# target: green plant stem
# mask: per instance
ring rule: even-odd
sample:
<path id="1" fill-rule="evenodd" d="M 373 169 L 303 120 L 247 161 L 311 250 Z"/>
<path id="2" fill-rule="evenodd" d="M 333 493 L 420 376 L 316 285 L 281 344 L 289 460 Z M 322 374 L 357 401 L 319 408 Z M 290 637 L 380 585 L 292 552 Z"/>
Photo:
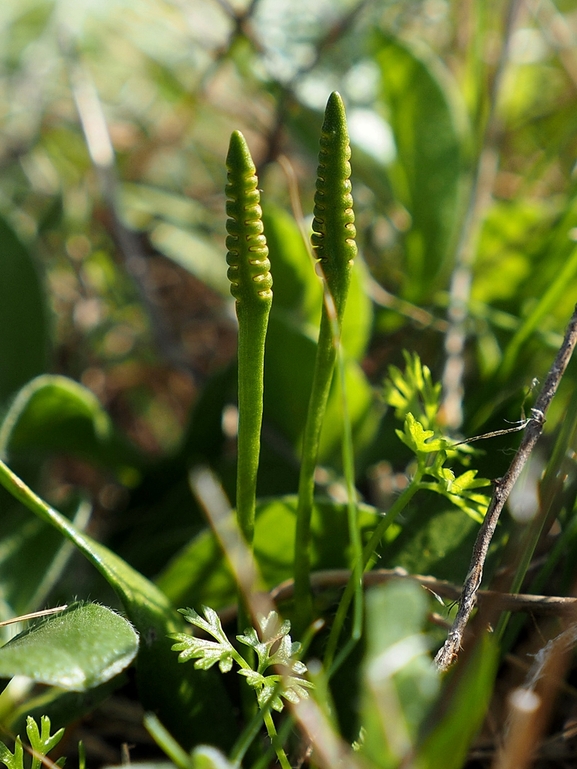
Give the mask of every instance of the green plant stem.
<path id="1" fill-rule="evenodd" d="M 312 594 L 310 588 L 310 555 L 309 551 L 311 520 L 314 498 L 315 481 L 314 477 L 317 463 L 322 425 L 330 390 L 334 369 L 336 354 L 331 325 L 328 315 L 323 311 L 320 329 L 313 380 L 303 441 L 303 449 L 300 470 L 296 519 L 294 576 L 295 584 L 295 626 L 297 634 L 301 635 L 312 620 Z"/>
<path id="2" fill-rule="evenodd" d="M 415 494 L 421 487 L 421 481 L 425 471 L 425 464 L 419 464 L 411 483 L 402 493 L 375 529 L 369 541 L 363 549 L 362 562 L 362 572 L 366 571 L 375 552 L 386 530 L 407 506 Z M 357 580 L 355 572 L 353 571 L 340 601 L 327 644 L 323 665 L 331 676 L 343 660 L 345 655 L 339 655 L 338 664 L 335 658 L 338 643 L 351 601 L 357 587 Z M 351 638 L 352 643 L 346 646 L 345 653 L 349 651 L 361 635 Z"/>
<path id="3" fill-rule="evenodd" d="M 193 769 L 194 763 L 190 756 L 178 743 L 153 713 L 145 713 L 143 720 L 143 724 L 156 743 L 173 762 L 179 769 Z"/>
<path id="4" fill-rule="evenodd" d="M 253 716 L 235 743 L 230 753 L 229 757 L 234 766 L 240 768 L 244 757 L 249 750 L 255 739 L 261 730 L 263 721 L 263 712 L 259 709 Z"/>
<path id="5" fill-rule="evenodd" d="M 272 280 L 262 217 L 256 170 L 245 139 L 238 130 L 231 135 L 226 162 L 228 171 L 226 188 L 227 202 L 227 249 L 228 277 L 231 282 L 231 292 L 235 299 L 238 324 L 238 414 L 236 512 L 238 525 L 251 553 L 254 534 L 257 481 L 260 452 L 260 438 L 262 426 L 264 386 L 264 355 L 268 320 L 272 303 Z M 238 626 L 241 633 L 249 624 L 249 616 L 242 593 L 239 589 L 238 606 Z M 245 700 L 246 715 L 250 716 L 254 709 L 252 702 Z"/>
<path id="6" fill-rule="evenodd" d="M 282 746 L 279 741 L 278 736 L 271 713 L 268 709 L 263 715 L 264 722 L 269 736 L 282 769 L 291 769 L 290 763 Z"/>
<path id="7" fill-rule="evenodd" d="M 357 495 L 355 485 L 354 451 L 351 424 L 349 416 L 346 387 L 346 379 L 345 364 L 341 348 L 339 348 L 338 365 L 343 417 L 343 440 L 342 447 L 343 465 L 347 491 L 347 513 L 349 537 L 352 551 L 352 567 L 351 580 L 354 585 L 354 604 L 352 637 L 356 639 L 360 638 L 362 632 L 363 612 L 363 588 L 362 584 L 363 568 L 363 551 L 358 519 Z"/>
<path id="8" fill-rule="evenodd" d="M 266 325 L 263 332 L 263 318 L 254 315 L 239 306 L 237 312 L 239 322 L 238 341 L 238 407 L 239 419 L 238 424 L 237 457 L 236 511 L 240 530 L 248 544 L 253 544 L 257 480 L 260 454 L 260 437 L 263 413 L 264 341 Z"/>
<path id="9" fill-rule="evenodd" d="M 295 586 L 295 631 L 300 637 L 312 620 L 312 595 L 310 585 L 310 528 L 314 497 L 314 476 L 318 459 L 321 430 L 332 381 L 353 261 L 356 253 L 354 218 L 350 178 L 350 149 L 344 106 L 340 95 L 335 92 L 329 97 L 321 133 L 314 213 L 312 243 L 323 280 L 324 296 L 316 359 L 303 442 L 296 521 L 294 574 Z"/>
<path id="10" fill-rule="evenodd" d="M 250 549 L 253 541 L 256 498 L 256 488 L 260 449 L 260 436 L 262 424 L 264 386 L 263 382 L 265 342 L 272 299 L 272 281 L 260 205 L 260 196 L 254 163 L 243 135 L 236 130 L 231 136 L 226 162 L 228 171 L 227 193 L 227 248 L 228 276 L 231 283 L 231 292 L 236 300 L 236 309 L 239 327 L 238 346 L 238 407 L 239 411 L 236 510 L 239 527 Z"/>

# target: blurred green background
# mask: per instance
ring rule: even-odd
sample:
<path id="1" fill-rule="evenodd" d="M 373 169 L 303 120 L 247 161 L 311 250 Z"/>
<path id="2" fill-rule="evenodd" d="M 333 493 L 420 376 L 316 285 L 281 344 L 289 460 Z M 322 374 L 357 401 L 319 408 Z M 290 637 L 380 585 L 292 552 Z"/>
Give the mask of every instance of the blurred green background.
<path id="1" fill-rule="evenodd" d="M 331 90 L 340 91 L 347 109 L 352 148 L 352 178 L 359 249 L 343 331 L 348 399 L 360 495 L 359 524 L 364 536 L 406 485 L 412 457 L 393 432 L 400 425 L 383 401 L 382 386 L 390 364 L 404 368 L 403 350 L 415 351 L 443 385 L 443 421 L 449 435 L 462 436 L 504 428 L 531 407 L 530 387 L 548 371 L 577 298 L 577 3 L 571 0 L 251 0 L 3 0 L 0 4 L 0 456 L 54 505 L 162 588 L 173 605 L 224 607 L 236 598 L 232 578 L 189 487 L 187 472 L 198 463 L 212 466 L 234 504 L 236 406 L 236 318 L 225 272 L 225 155 L 232 130 L 244 132 L 258 169 L 274 285 L 274 302 L 267 345 L 262 460 L 255 551 L 267 588 L 290 577 L 300 444 L 310 389 L 322 292 L 301 233 L 310 229 L 322 113 Z M 77 595 L 119 606 L 116 598 L 91 566 L 62 545 L 61 536 L 0 493 L 0 619 Z M 378 564 L 462 582 L 478 524 L 443 499 L 424 491 L 387 533 Z M 313 516 L 312 565 L 316 569 L 351 565 L 341 461 L 342 401 L 332 392 L 321 444 L 317 507 Z M 562 538 L 551 563 L 561 564 L 548 588 L 562 595 L 573 582 L 577 543 L 571 521 L 575 500 L 575 435 L 565 436 L 564 495 L 557 512 Z M 531 461 L 527 483 L 529 506 L 537 500 L 537 482 L 575 391 L 576 367 L 572 362 L 548 416 L 544 439 Z M 472 465 L 487 479 L 502 476 L 519 433 L 484 442 Z M 346 737 L 357 737 L 350 686 L 346 678 L 334 686 Z M 512 522 L 505 516 L 490 557 L 497 555 Z"/>
<path id="2" fill-rule="evenodd" d="M 39 479 L 49 497 L 65 508 L 80 486 L 91 494 L 95 504 L 94 529 L 146 574 L 155 575 L 203 524 L 197 511 L 191 514 L 185 469 L 201 459 L 216 467 L 230 496 L 234 495 L 234 368 L 236 321 L 226 278 L 224 239 L 224 160 L 231 130 L 243 130 L 258 168 L 276 290 L 269 340 L 261 495 L 295 492 L 299 449 L 312 363 L 319 293 L 298 228 L 310 225 L 322 109 L 331 90 L 338 89 L 346 102 L 353 149 L 353 191 L 361 256 L 344 331 L 359 486 L 368 501 L 384 508 L 402 481 L 408 457 L 392 433 L 393 420 L 378 395 L 389 364 L 402 365 L 402 349 L 416 350 L 445 386 L 446 427 L 462 434 L 504 427 L 503 419 L 518 419 L 529 383 L 546 372 L 577 296 L 577 213 L 574 166 L 577 150 L 577 8 L 574 2 L 337 1 L 113 0 L 4 0 L 0 8 L 0 404 L 9 417 L 0 436 L 0 450 Z M 88 389 L 72 395 L 61 381 L 39 397 L 37 410 L 11 405 L 20 387 L 43 372 L 68 376 Z M 332 402 L 321 455 L 328 492 L 340 469 L 339 404 Z M 481 475 L 498 476 L 513 436 L 481 460 Z M 572 367 L 546 427 L 558 424 L 576 374 Z"/>

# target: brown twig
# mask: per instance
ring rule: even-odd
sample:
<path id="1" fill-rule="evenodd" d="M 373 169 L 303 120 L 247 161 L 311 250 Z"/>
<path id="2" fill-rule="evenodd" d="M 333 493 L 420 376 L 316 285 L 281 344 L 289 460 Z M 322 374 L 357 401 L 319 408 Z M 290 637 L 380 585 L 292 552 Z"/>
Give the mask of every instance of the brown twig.
<path id="1" fill-rule="evenodd" d="M 577 598 L 571 597 L 505 593 L 489 590 L 479 590 L 477 596 L 479 603 L 488 601 L 496 610 L 514 612 L 529 612 L 536 615 L 573 616 L 577 608 Z M 399 569 L 376 569 L 363 574 L 363 587 L 367 588 L 397 579 L 404 579 L 416 582 L 435 595 L 453 601 L 458 601 L 463 588 L 450 582 L 429 576 L 409 574 Z M 311 573 L 311 586 L 313 593 L 320 593 L 327 590 L 345 588 L 352 574 L 349 569 L 329 569 Z M 294 579 L 288 579 L 272 589 L 268 595 L 270 599 L 276 603 L 291 600 L 294 596 Z M 219 611 L 219 615 L 224 624 L 231 622 L 236 618 L 237 605 L 233 605 Z"/>
<path id="2" fill-rule="evenodd" d="M 459 601 L 459 608 L 453 625 L 443 646 L 439 651 L 435 659 L 437 666 L 442 670 L 447 669 L 457 657 L 468 620 L 476 602 L 478 590 L 481 583 L 486 555 L 502 510 L 509 495 L 542 432 L 547 410 L 556 392 L 577 341 L 577 305 L 566 330 L 563 342 L 531 411 L 532 416 L 528 422 L 519 448 L 505 475 L 495 482 L 493 495 L 484 520 L 474 545 L 470 566 Z"/>

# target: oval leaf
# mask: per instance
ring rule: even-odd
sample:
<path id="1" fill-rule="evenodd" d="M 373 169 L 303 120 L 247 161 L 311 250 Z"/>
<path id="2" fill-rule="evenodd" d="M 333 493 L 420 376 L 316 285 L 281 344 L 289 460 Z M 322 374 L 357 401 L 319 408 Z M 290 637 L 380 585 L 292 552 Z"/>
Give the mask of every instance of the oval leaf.
<path id="1" fill-rule="evenodd" d="M 49 338 L 46 307 L 39 275 L 31 256 L 16 234 L 4 219 L 0 216 L 0 327 L 2 331 L 0 338 L 0 403 L 31 378 L 41 373 L 46 369 Z"/>
<path id="2" fill-rule="evenodd" d="M 137 463 L 141 461 L 137 451 L 116 433 L 108 415 L 92 391 L 71 379 L 57 375 L 42 375 L 34 379 L 23 387 L 16 396 L 0 427 L 0 456 L 41 454 L 61 451 L 80 456 L 108 467 Z"/>
<path id="3" fill-rule="evenodd" d="M 394 193 L 411 215 L 411 226 L 405 237 L 406 273 L 405 296 L 415 302 L 430 298 L 449 270 L 456 225 L 461 212 L 459 203 L 463 173 L 463 159 L 466 143 L 466 113 L 449 73 L 431 52 L 422 52 L 379 33 L 375 39 L 375 59 L 381 70 L 382 96 L 388 108 L 397 150 L 397 160 L 389 170 Z"/>
<path id="4" fill-rule="evenodd" d="M 136 656 L 139 642 L 137 633 L 128 621 L 108 608 L 95 604 L 76 605 L 59 615 L 50 618 L 13 639 L 0 649 L 0 678 L 11 678 L 17 675 L 27 676 L 35 681 L 74 691 L 82 691 L 99 685 L 111 679 L 128 666 Z"/>

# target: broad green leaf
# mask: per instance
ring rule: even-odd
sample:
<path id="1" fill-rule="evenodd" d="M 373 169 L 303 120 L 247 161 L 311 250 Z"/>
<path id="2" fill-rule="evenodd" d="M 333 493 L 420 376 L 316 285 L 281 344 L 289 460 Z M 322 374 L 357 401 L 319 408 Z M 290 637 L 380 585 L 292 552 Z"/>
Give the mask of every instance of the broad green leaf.
<path id="1" fill-rule="evenodd" d="M 184 549 L 168 566 L 158 579 L 158 585 L 175 605 L 198 605 L 205 604 L 218 609 L 234 601 L 236 593 L 235 584 L 227 564 L 211 531 L 205 530 L 191 541 Z M 292 577 L 294 554 L 295 518 L 297 499 L 293 496 L 261 501 L 257 505 L 254 546 L 255 556 L 265 588 L 269 589 Z M 321 569 L 350 567 L 351 552 L 349 542 L 346 506 L 326 500 L 317 500 L 313 509 L 311 525 L 311 567 L 316 570 Z M 378 523 L 378 511 L 362 504 L 359 508 L 359 524 L 364 531 L 371 531 Z"/>
<path id="2" fill-rule="evenodd" d="M 11 678 L 17 675 L 27 676 L 35 681 L 73 691 L 83 691 L 106 682 L 124 670 L 135 658 L 138 648 L 138 636 L 131 624 L 110 609 L 96 604 L 74 605 L 61 614 L 52 617 L 18 636 L 0 648 L 0 678 Z"/>
<path id="3" fill-rule="evenodd" d="M 407 511 L 405 524 L 394 541 L 386 546 L 381 556 L 380 564 L 385 568 L 401 567 L 413 574 L 426 574 L 458 584 L 462 583 L 467 573 L 473 545 L 480 525 L 458 507 L 450 507 L 443 496 L 422 490 L 416 498 L 415 507 Z M 494 563 L 494 555 L 499 552 L 507 535 L 501 525 L 495 534 L 491 548 L 486 573 L 489 574 Z"/>
<path id="4" fill-rule="evenodd" d="M 119 468 L 142 460 L 137 451 L 118 436 L 107 414 L 94 394 L 85 387 L 66 377 L 55 375 L 42 375 L 32 380 L 20 390 L 5 416 L 0 429 L 0 457 L 41 456 L 48 452 L 67 452 L 106 466 Z"/>
<path id="5" fill-rule="evenodd" d="M 314 261 L 305 244 L 300 230 L 293 217 L 280 208 L 268 205 L 263 212 L 263 221 L 269 250 L 274 283 L 273 289 L 274 298 L 272 311 L 273 315 L 279 311 L 289 314 L 296 324 L 305 328 L 308 326 L 316 328 L 320 320 L 322 297 L 322 283 L 315 271 Z"/>
<path id="6" fill-rule="evenodd" d="M 150 233 L 150 240 L 157 249 L 224 297 L 229 298 L 230 293 L 224 256 L 224 251 L 220 252 L 216 245 L 206 237 L 192 231 L 183 229 L 167 222 L 162 222 L 155 226 Z"/>
<path id="7" fill-rule="evenodd" d="M 198 202 L 189 197 L 172 193 L 164 189 L 144 184 L 126 182 L 122 184 L 121 193 L 122 215 L 130 227 L 138 229 L 144 229 L 161 219 L 178 226 L 193 227 L 206 222 L 207 218 L 206 209 Z"/>
<path id="8" fill-rule="evenodd" d="M 171 650 L 169 635 L 182 629 L 179 618 L 166 597 L 158 588 L 106 547 L 79 531 L 60 513 L 46 504 L 21 482 L 15 482 L 7 468 L 0 465 L 2 472 L 0 480 L 30 510 L 41 519 L 48 522 L 76 546 L 79 551 L 92 563 L 117 593 L 128 617 L 138 632 L 141 640 L 137 661 L 137 677 L 143 706 L 155 711 L 164 722 L 170 724 L 173 732 L 183 744 L 189 747 L 202 736 L 219 745 L 228 746 L 232 739 L 232 712 L 220 680 L 208 672 L 184 670 Z"/>
<path id="9" fill-rule="evenodd" d="M 322 284 L 315 270 L 314 260 L 305 245 L 300 231 L 293 218 L 281 209 L 268 206 L 263 216 L 274 281 L 274 299 L 272 316 L 288 317 L 298 327 L 315 338 L 320 320 L 323 299 Z M 349 357 L 358 360 L 363 356 L 369 340 L 372 327 L 372 304 L 366 289 L 367 270 L 361 258 L 357 258 L 352 273 L 341 335 L 343 347 Z"/>
<path id="10" fill-rule="evenodd" d="M 361 702 L 361 723 L 364 728 L 363 752 L 374 765 L 386 769 L 399 766 L 412 750 L 423 723 L 439 691 L 440 679 L 429 654 L 429 641 L 422 631 L 428 612 L 427 596 L 421 587 L 409 581 L 400 580 L 370 591 L 367 595 L 367 648 L 364 668 Z"/>
<path id="11" fill-rule="evenodd" d="M 235 764 L 229 762 L 225 755 L 211 746 L 205 745 L 200 745 L 195 748 L 191 754 L 193 766 L 193 769 L 234 769 Z"/>
<path id="12" fill-rule="evenodd" d="M 342 326 L 341 337 L 343 348 L 347 356 L 356 361 L 361 361 L 367 349 L 372 330 L 373 316 L 373 309 L 367 286 L 369 276 L 367 268 L 361 257 L 357 255 L 351 275 L 351 279 Z"/>
<path id="13" fill-rule="evenodd" d="M 4 218 L 0 218 L 0 404 L 31 379 L 46 370 L 49 345 L 49 335 L 46 306 L 39 274 L 30 254 Z"/>
<path id="14" fill-rule="evenodd" d="M 294 447 L 299 446 L 306 419 L 307 410 L 312 381 L 316 348 L 316 342 L 313 335 L 304 334 L 291 320 L 271 314 L 267 336 L 264 379 L 264 423 L 277 429 Z"/>
<path id="15" fill-rule="evenodd" d="M 373 389 L 359 364 L 350 359 L 345 361 L 345 380 L 347 413 L 351 423 L 355 453 L 360 456 L 363 450 L 373 439 L 378 428 L 380 412 Z M 343 402 L 335 374 L 324 417 L 319 450 L 319 462 L 329 463 L 340 468 L 342 457 L 343 415 Z"/>
<path id="16" fill-rule="evenodd" d="M 265 424 L 275 427 L 299 451 L 305 423 L 313 374 L 317 338 L 304 333 L 290 319 L 271 315 L 267 339 L 265 375 L 264 416 Z M 372 388 L 360 367 L 354 360 L 346 359 L 347 402 L 356 448 L 358 452 L 371 440 L 378 425 L 378 416 Z M 340 461 L 340 443 L 343 432 L 343 413 L 341 396 L 336 381 L 333 381 L 322 431 L 319 458 L 319 462 Z"/>
<path id="17" fill-rule="evenodd" d="M 193 605 L 207 605 L 219 609 L 235 601 L 236 587 L 233 575 L 223 557 L 220 546 L 210 529 L 204 529 L 201 533 L 194 537 L 186 547 L 171 560 L 156 580 L 157 585 L 167 596 L 174 606 Z"/>
<path id="18" fill-rule="evenodd" d="M 479 640 L 473 653 L 450 674 L 439 696 L 438 707 L 432 709 L 432 717 L 423 730 L 423 735 L 416 752 L 415 765 L 423 769 L 436 769 L 441 766 L 445 769 L 460 769 L 464 764 L 467 754 L 487 712 L 493 690 L 499 658 L 499 649 L 493 638 L 487 634 Z"/>
<path id="19" fill-rule="evenodd" d="M 0 606 L 0 618 L 6 619 L 35 610 L 44 604 L 46 597 L 64 571 L 73 549 L 69 542 L 64 542 L 59 534 L 45 522 L 31 517 L 28 511 L 23 508 L 0 487 L 0 509 L 2 513 L 0 521 L 0 594 L 2 598 Z M 75 519 L 80 527 L 86 524 L 90 506 L 80 504 L 76 513 Z"/>
<path id="20" fill-rule="evenodd" d="M 461 212 L 463 160 L 467 138 L 465 111 L 449 73 L 432 53 L 422 51 L 378 32 L 374 37 L 374 57 L 381 70 L 382 98 L 388 110 L 387 116 L 393 130 L 398 157 L 389 170 L 395 195 L 410 213 L 411 225 L 405 237 L 406 276 L 402 294 L 412 301 L 421 302 L 429 300 L 442 284 L 450 269 L 456 228 Z"/>

